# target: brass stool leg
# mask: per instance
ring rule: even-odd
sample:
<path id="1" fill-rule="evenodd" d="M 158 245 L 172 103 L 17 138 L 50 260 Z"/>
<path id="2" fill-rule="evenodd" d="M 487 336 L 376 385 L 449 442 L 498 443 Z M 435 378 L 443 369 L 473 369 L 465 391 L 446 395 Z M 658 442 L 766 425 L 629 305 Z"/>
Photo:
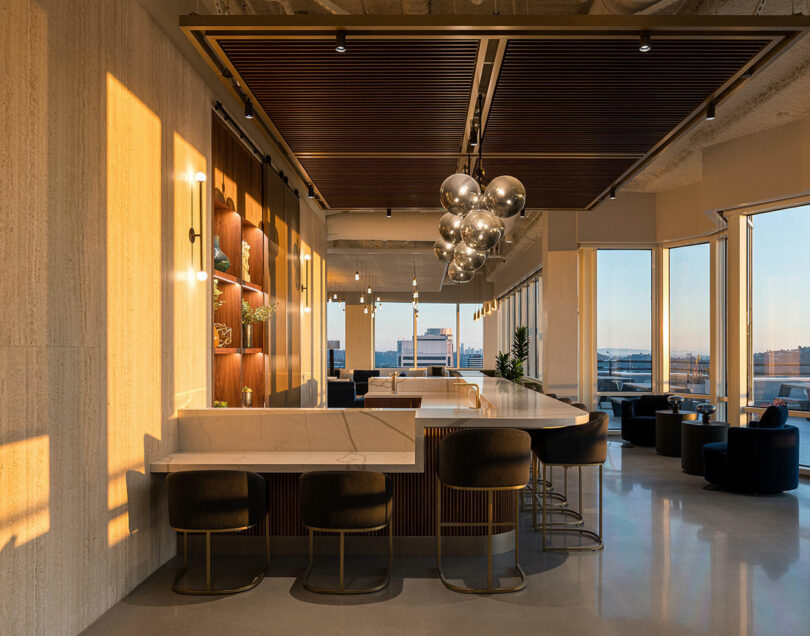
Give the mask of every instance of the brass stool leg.
<path id="1" fill-rule="evenodd" d="M 487 491 L 487 555 L 488 559 L 487 568 L 487 585 L 490 590 L 492 587 L 492 546 L 493 528 L 492 524 L 493 520 L 493 492 L 490 490 Z"/>
<path id="2" fill-rule="evenodd" d="M 602 464 L 599 465 L 599 484 L 598 533 L 579 527 L 552 527 L 548 528 L 549 532 L 566 533 L 575 533 L 593 540 L 594 544 L 583 546 L 547 547 L 546 542 L 546 531 L 545 514 L 543 518 L 543 550 L 552 551 L 595 551 L 602 550 L 604 546 L 602 538 L 602 519 L 603 475 Z M 582 465 L 578 466 L 579 473 L 578 496 L 580 511 L 579 509 L 580 516 L 583 511 L 582 496 Z"/>

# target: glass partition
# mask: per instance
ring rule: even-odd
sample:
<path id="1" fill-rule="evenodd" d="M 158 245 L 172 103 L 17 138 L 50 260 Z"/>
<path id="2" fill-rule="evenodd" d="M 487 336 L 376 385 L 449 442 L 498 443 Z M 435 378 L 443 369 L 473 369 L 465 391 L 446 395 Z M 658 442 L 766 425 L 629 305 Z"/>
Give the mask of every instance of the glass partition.
<path id="1" fill-rule="evenodd" d="M 706 243 L 669 249 L 669 390 L 676 393 L 710 396 L 710 370 L 711 288 L 710 284 L 711 270 L 710 244 Z"/>

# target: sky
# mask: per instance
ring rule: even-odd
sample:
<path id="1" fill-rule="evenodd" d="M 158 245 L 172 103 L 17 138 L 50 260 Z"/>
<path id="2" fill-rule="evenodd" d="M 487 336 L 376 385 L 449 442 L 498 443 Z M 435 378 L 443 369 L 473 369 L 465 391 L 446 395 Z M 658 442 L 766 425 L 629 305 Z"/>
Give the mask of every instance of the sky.
<path id="1" fill-rule="evenodd" d="M 644 351 L 651 351 L 651 264 L 652 252 L 648 250 L 597 250 L 597 349 L 628 349 Z"/>
<path id="2" fill-rule="evenodd" d="M 383 303 L 382 307 L 376 310 L 375 321 L 375 351 L 397 350 L 397 339 L 413 337 L 413 322 L 412 305 L 408 303 Z M 455 336 L 456 321 L 456 304 L 422 303 L 419 305 L 418 334 L 424 334 L 427 328 L 451 328 Z M 466 348 L 483 348 L 483 321 L 473 321 L 473 314 L 480 305 L 462 304 L 460 310 L 461 343 Z M 345 314 L 337 303 L 329 303 L 327 314 L 327 336 L 329 340 L 336 339 L 341 340 L 341 348 L 345 348 Z"/>
<path id="3" fill-rule="evenodd" d="M 754 352 L 785 349 L 795 349 L 798 345 L 810 346 L 810 241 L 810 206 L 802 206 L 753 216 L 752 263 L 753 331 L 752 336 Z"/>

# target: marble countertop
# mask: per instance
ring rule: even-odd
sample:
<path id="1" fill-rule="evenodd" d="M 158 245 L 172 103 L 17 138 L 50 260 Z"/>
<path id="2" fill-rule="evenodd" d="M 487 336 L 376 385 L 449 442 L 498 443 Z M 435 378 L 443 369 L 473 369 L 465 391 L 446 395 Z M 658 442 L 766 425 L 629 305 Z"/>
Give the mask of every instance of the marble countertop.
<path id="1" fill-rule="evenodd" d="M 378 451 L 300 452 L 212 452 L 178 452 L 155 461 L 151 463 L 151 471 L 155 473 L 164 473 L 194 470 L 235 470 L 280 473 L 299 473 L 322 470 L 359 470 L 383 472 L 422 472 L 422 464 L 416 460 L 415 452 Z"/>

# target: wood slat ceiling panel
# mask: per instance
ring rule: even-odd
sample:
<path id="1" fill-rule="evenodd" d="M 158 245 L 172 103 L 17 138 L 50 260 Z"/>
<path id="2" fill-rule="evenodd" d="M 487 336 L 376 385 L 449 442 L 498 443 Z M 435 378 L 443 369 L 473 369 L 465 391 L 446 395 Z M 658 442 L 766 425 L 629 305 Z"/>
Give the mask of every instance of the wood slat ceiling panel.
<path id="1" fill-rule="evenodd" d="M 371 209 L 402 208 L 423 208 L 434 209 L 439 207 L 439 189 L 444 179 L 456 171 L 456 159 L 451 158 L 314 158 L 302 159 L 302 165 L 325 196 L 331 208 L 362 208 Z"/>
<path id="2" fill-rule="evenodd" d="M 572 209 L 583 209 L 618 176 L 631 166 L 634 160 L 625 158 L 573 159 L 554 158 L 550 159 L 528 158 L 501 158 L 488 160 L 484 160 L 484 168 L 489 179 L 501 175 L 510 175 L 519 179 L 527 189 L 527 208 Z"/>
<path id="3" fill-rule="evenodd" d="M 460 148 L 472 86 L 478 47 L 476 40 L 349 40 L 347 53 L 341 54 L 334 51 L 334 41 L 312 40 L 223 40 L 219 44 L 291 148 L 296 153 L 347 152 L 455 152 Z"/>
<path id="4" fill-rule="evenodd" d="M 763 49 L 769 39 L 654 39 L 651 52 L 640 53 L 636 39 L 567 39 L 557 40 L 509 40 L 485 129 L 484 150 L 495 152 L 647 152 Z"/>

